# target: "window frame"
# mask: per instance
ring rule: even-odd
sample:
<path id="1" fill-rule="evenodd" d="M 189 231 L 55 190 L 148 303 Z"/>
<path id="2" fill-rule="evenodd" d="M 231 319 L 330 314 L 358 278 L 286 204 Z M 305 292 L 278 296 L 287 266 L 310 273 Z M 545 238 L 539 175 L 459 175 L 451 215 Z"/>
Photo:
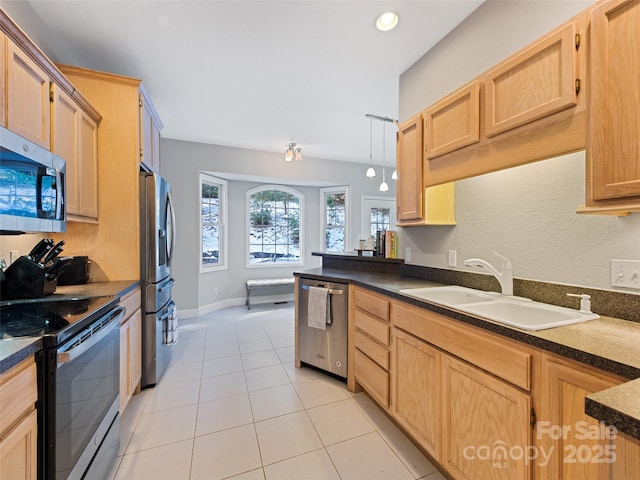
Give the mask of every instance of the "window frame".
<path id="1" fill-rule="evenodd" d="M 338 253 L 342 251 L 338 250 L 326 250 L 326 232 L 327 228 L 337 228 L 335 227 L 327 227 L 327 208 L 325 198 L 326 194 L 345 193 L 345 212 L 344 235 L 344 248 L 342 252 L 350 251 L 349 242 L 350 237 L 349 232 L 350 228 L 349 228 L 351 216 L 350 213 L 350 187 L 346 184 L 345 186 L 325 187 L 319 189 L 320 199 L 320 218 L 322 218 L 320 235 L 321 241 L 320 243 L 322 251 L 328 253 Z"/>
<path id="2" fill-rule="evenodd" d="M 397 206 L 396 199 L 387 197 L 362 195 L 361 200 L 361 236 L 364 238 L 370 238 L 370 207 L 386 208 L 390 208 L 390 229 L 397 229 Z"/>
<path id="3" fill-rule="evenodd" d="M 294 267 L 304 266 L 305 262 L 304 240 L 305 220 L 305 195 L 301 192 L 290 187 L 281 185 L 265 184 L 251 189 L 246 192 L 245 209 L 245 228 L 245 247 L 246 245 L 245 258 L 246 268 L 252 269 L 257 268 L 275 268 Z M 250 264 L 250 254 L 251 250 L 250 243 L 250 197 L 257 192 L 275 190 L 282 191 L 297 196 L 300 200 L 299 235 L 299 240 L 300 262 L 294 262 L 277 263 L 277 262 L 254 264 Z"/>
<path id="4" fill-rule="evenodd" d="M 200 208 L 199 211 L 199 273 L 205 273 L 226 270 L 228 269 L 227 255 L 228 233 L 227 223 L 228 191 L 228 182 L 225 180 L 205 172 L 199 172 L 198 181 L 198 192 Z M 220 220 L 217 225 L 220 231 L 219 240 L 219 263 L 216 265 L 204 265 L 202 260 L 203 256 L 203 223 L 201 206 L 202 204 L 202 185 L 205 184 L 219 187 L 219 216 Z"/>

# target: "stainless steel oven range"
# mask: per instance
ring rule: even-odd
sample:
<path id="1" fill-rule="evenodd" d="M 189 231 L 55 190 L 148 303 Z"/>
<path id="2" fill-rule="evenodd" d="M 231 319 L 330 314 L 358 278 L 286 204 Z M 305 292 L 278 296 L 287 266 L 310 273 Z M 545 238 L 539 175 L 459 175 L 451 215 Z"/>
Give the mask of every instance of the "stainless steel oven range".
<path id="1" fill-rule="evenodd" d="M 55 296 L 43 299 L 3 302 L 1 310 L 0 334 L 1 338 L 26 337 L 42 337 L 44 348 L 37 354 L 38 384 L 38 479 L 45 480 L 102 479 L 111 467 L 119 448 L 119 415 L 120 324 L 125 309 L 119 306 L 117 297 L 90 297 L 58 300 Z"/>

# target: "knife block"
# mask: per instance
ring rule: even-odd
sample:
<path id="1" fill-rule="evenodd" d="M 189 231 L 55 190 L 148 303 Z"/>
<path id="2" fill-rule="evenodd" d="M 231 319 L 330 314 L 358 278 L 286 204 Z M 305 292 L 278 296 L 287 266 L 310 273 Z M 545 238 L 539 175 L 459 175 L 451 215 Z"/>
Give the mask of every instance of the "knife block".
<path id="1" fill-rule="evenodd" d="M 51 294 L 56 290 L 57 284 L 57 278 L 52 281 L 46 279 L 44 268 L 25 256 L 21 256 L 8 267 L 4 272 L 5 277 L 0 290 L 0 298 L 3 300 L 35 298 L 41 298 Z"/>

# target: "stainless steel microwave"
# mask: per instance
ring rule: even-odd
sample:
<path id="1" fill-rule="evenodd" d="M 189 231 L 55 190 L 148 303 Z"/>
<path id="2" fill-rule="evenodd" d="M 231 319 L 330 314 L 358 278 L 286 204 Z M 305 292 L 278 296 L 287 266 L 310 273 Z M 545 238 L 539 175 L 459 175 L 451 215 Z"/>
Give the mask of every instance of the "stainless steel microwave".
<path id="1" fill-rule="evenodd" d="M 65 183 L 66 161 L 61 158 L 5 128 L 0 125 L 0 233 L 49 232 L 65 232 Z"/>

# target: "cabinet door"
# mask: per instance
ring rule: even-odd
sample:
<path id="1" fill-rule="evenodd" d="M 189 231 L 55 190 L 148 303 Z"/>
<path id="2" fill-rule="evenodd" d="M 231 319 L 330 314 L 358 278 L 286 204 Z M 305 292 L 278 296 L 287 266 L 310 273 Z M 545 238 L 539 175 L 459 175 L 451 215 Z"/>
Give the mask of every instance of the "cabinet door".
<path id="1" fill-rule="evenodd" d="M 441 355 L 439 351 L 426 343 L 398 329 L 394 329 L 392 356 L 393 411 L 394 419 L 402 426 L 410 432 L 435 459 L 440 459 L 441 396 L 440 375 Z"/>
<path id="2" fill-rule="evenodd" d="M 79 144 L 77 127 L 80 110 L 76 103 L 64 91 L 54 84 L 51 89 L 52 93 L 52 135 L 51 148 L 54 153 L 66 160 L 66 209 L 68 215 L 80 214 L 80 195 L 79 191 L 82 185 L 79 176 L 79 161 L 78 148 Z"/>
<path id="3" fill-rule="evenodd" d="M 596 200 L 611 199 L 640 196 L 640 117 L 637 112 L 640 101 L 640 91 L 638 87 L 638 67 L 640 63 L 640 2 L 636 0 L 611 0 L 600 5 L 592 11 L 591 34 L 591 93 L 589 113 L 589 133 L 587 139 L 587 171 L 589 175 L 587 189 L 591 188 L 591 197 Z"/>
<path id="4" fill-rule="evenodd" d="M 140 308 L 131 317 L 128 323 L 130 324 L 130 335 L 129 339 L 130 355 L 129 361 L 130 365 L 129 372 L 129 389 L 132 394 L 138 393 L 141 379 L 141 365 L 142 361 L 141 356 L 141 321 L 142 317 Z"/>
<path id="5" fill-rule="evenodd" d="M 640 440 L 629 436 L 623 433 L 618 433 L 614 441 L 616 459 L 612 466 L 613 470 L 611 480 L 640 480 Z"/>
<path id="6" fill-rule="evenodd" d="M 577 365 L 574 366 L 567 362 L 550 358 L 543 358 L 543 375 L 544 381 L 542 395 L 544 410 L 543 415 L 538 419 L 536 437 L 542 441 L 542 447 L 547 451 L 554 451 L 551 460 L 544 467 L 543 477 L 559 480 L 579 479 L 584 480 L 599 480 L 611 477 L 611 464 L 600 460 L 608 456 L 610 440 L 603 435 L 596 434 L 592 438 L 584 432 L 599 432 L 599 422 L 585 414 L 585 396 L 611 387 L 619 382 L 602 375 L 592 373 Z"/>
<path id="7" fill-rule="evenodd" d="M 0 32 L 0 104 L 0 125 L 6 127 L 6 95 L 7 91 L 6 88 L 6 71 L 7 67 L 6 62 L 6 51 L 7 39 L 6 35 L 2 32 Z"/>
<path id="8" fill-rule="evenodd" d="M 85 113 L 76 102 L 57 85 L 53 84 L 51 89 L 52 95 L 52 140 L 51 145 L 52 151 L 66 160 L 66 203 L 67 214 L 73 219 L 78 216 L 90 219 L 98 219 L 97 168 L 97 123 Z"/>
<path id="9" fill-rule="evenodd" d="M 397 145 L 397 170 L 398 176 L 396 192 L 397 198 L 397 218 L 399 225 L 404 221 L 417 221 L 423 218 L 424 193 L 422 184 L 423 180 L 423 121 L 422 114 L 418 114 L 399 126 Z"/>
<path id="10" fill-rule="evenodd" d="M 2 436 L 0 442 L 0 478 L 5 479 L 37 480 L 37 413 L 35 409 L 14 428 L 7 434 Z"/>
<path id="11" fill-rule="evenodd" d="M 130 388 L 131 380 L 130 376 L 131 354 L 131 324 L 128 320 L 121 324 L 120 331 L 120 405 L 120 412 L 124 411 L 132 395 Z"/>
<path id="12" fill-rule="evenodd" d="M 523 457 L 511 452 L 526 451 L 531 442 L 531 430 L 530 422 L 531 400 L 529 396 L 476 368 L 443 354 L 443 402 L 444 406 L 443 427 L 442 464 L 455 479 L 525 480 L 531 478 L 531 467 Z"/>
<path id="13" fill-rule="evenodd" d="M 50 149 L 50 124 L 49 79 L 46 73 L 9 39 L 7 39 L 8 46 L 7 51 L 7 127 L 16 133 L 47 149 Z"/>
<path id="14" fill-rule="evenodd" d="M 98 219 L 98 166 L 97 143 L 97 123 L 83 111 L 81 109 L 77 125 L 79 145 L 78 147 L 79 157 L 79 165 L 78 176 L 80 189 L 78 199 L 79 205 L 78 214 L 84 218 Z"/>
<path id="15" fill-rule="evenodd" d="M 458 90 L 425 111 L 425 150 L 427 158 L 431 159 L 458 149 L 478 142 L 480 138 L 480 84 L 477 80 Z"/>
<path id="16" fill-rule="evenodd" d="M 144 95 L 140 94 L 140 141 L 141 147 L 140 158 L 140 162 L 144 164 L 154 172 L 160 173 L 160 129 L 156 122 L 150 102 Z"/>
<path id="17" fill-rule="evenodd" d="M 576 75 L 577 67 L 575 41 L 576 22 L 570 22 L 562 28 L 534 43 L 521 52 L 502 63 L 485 75 L 484 82 L 486 89 L 486 106 L 485 125 L 486 135 L 490 137 L 575 105 L 577 100 L 576 86 Z"/>

